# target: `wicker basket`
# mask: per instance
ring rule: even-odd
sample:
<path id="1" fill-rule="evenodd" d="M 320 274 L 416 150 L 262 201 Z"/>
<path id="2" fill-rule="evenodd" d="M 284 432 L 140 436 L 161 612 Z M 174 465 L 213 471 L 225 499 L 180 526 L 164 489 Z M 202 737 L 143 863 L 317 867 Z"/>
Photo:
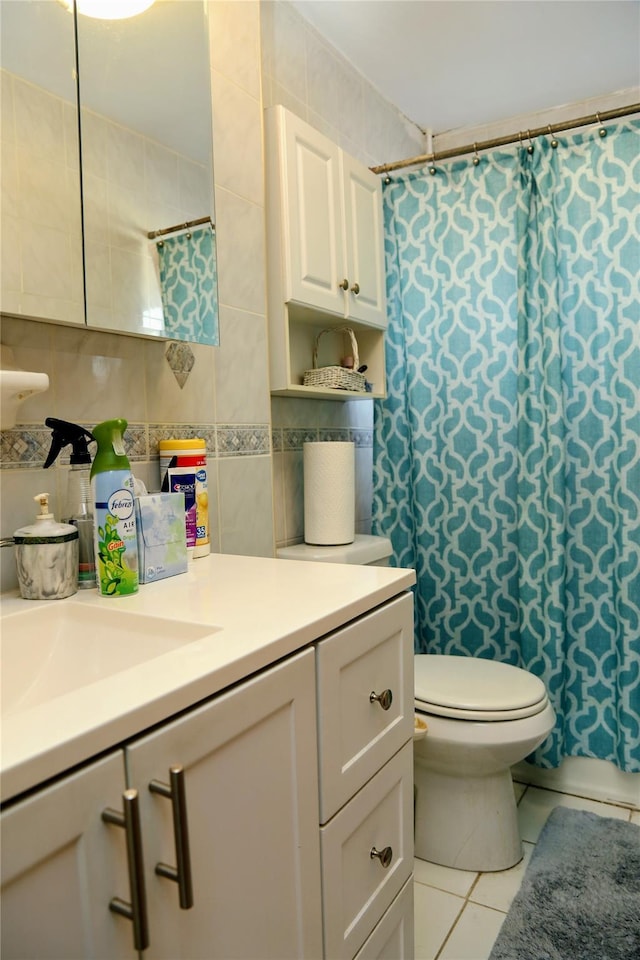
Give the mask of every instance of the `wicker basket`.
<path id="1" fill-rule="evenodd" d="M 357 341 L 353 329 L 349 327 L 338 327 L 323 330 L 318 334 L 315 340 L 313 356 L 313 369 L 305 371 L 303 378 L 303 386 L 319 386 L 336 389 L 347 390 L 357 392 L 366 392 L 364 375 L 357 372 L 360 365 Z M 353 370 L 336 365 L 317 368 L 320 337 L 327 333 L 346 333 L 350 336 L 354 366 Z"/>

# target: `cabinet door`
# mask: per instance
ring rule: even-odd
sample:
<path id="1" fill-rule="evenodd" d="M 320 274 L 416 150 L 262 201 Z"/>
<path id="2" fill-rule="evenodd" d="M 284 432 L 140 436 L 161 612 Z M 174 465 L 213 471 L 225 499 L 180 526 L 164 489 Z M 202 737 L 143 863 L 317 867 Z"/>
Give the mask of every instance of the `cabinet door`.
<path id="1" fill-rule="evenodd" d="M 127 919 L 111 912 L 108 905 L 113 897 L 130 900 L 126 860 L 126 839 L 123 830 L 102 822 L 101 813 L 107 807 L 122 810 L 122 794 L 125 788 L 123 754 L 113 754 L 4 811 L 2 815 L 2 918 L 1 953 L 4 960 L 58 958 L 62 960 L 79 960 L 85 958 L 126 958 L 138 956 L 133 948 L 132 925 Z"/>
<path id="2" fill-rule="evenodd" d="M 339 285 L 346 278 L 343 239 L 342 193 L 339 148 L 294 115 L 282 111 L 280 134 L 282 140 L 280 146 L 284 161 L 282 173 L 283 231 L 285 250 L 285 302 L 292 301 L 342 315 L 345 310 L 345 292 Z"/>
<path id="3" fill-rule="evenodd" d="M 233 958 L 317 958 L 322 954 L 313 650 L 290 659 L 165 726 L 127 749 L 130 785 L 139 788 L 145 844 L 146 881 L 149 910 L 150 957 L 229 960 Z M 178 884 L 155 873 L 157 863 L 177 866 L 171 799 L 148 790 L 152 780 L 168 783 L 170 765 L 183 765 L 194 906 L 180 909 Z"/>
<path id="4" fill-rule="evenodd" d="M 385 327 L 387 323 L 384 260 L 384 242 L 382 212 L 382 190 L 379 178 L 347 154 L 341 153 L 344 200 L 347 271 L 349 283 L 347 312 L 350 318 L 370 325 Z"/>

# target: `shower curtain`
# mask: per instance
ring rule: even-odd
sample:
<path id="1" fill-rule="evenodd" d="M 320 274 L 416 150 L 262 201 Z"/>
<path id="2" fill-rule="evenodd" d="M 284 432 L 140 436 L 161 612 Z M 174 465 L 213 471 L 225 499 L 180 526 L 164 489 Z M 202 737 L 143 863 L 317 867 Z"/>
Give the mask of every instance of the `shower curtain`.
<path id="1" fill-rule="evenodd" d="M 387 400 L 375 402 L 373 529 L 392 540 L 396 565 L 416 567 L 416 651 L 492 658 L 521 666 L 544 679 L 558 718 L 552 734 L 531 759 L 541 766 L 558 766 L 564 756 L 600 757 L 628 771 L 640 771 L 640 234 L 640 122 L 628 121 L 572 136 L 536 139 L 536 143 L 394 177 L 384 187 L 385 235 L 389 321 L 386 344 Z"/>

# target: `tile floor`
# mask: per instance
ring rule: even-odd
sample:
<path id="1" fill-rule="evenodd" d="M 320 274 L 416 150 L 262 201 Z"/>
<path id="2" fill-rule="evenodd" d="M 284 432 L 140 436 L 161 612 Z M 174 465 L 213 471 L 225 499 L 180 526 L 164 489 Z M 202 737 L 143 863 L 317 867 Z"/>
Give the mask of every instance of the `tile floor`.
<path id="1" fill-rule="evenodd" d="M 558 805 L 591 811 L 603 816 L 620 818 L 640 824 L 640 812 L 624 807 L 516 783 L 514 787 L 518 801 L 519 821 L 524 850 L 524 859 L 512 869 L 495 873 L 479 873 L 455 870 L 416 859 L 414 882 L 415 942 L 414 960 L 487 960 L 512 900 L 518 889 L 540 832 L 551 810 Z"/>

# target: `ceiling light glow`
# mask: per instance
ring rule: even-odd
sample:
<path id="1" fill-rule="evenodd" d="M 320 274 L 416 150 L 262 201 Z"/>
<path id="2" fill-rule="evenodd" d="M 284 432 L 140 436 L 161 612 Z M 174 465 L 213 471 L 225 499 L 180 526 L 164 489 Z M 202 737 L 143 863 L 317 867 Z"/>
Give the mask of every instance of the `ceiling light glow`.
<path id="1" fill-rule="evenodd" d="M 129 18 L 137 15 L 145 11 L 153 4 L 154 0 L 76 0 L 77 9 L 79 14 L 99 19 L 112 20 Z M 73 0 L 60 0 L 70 11 L 73 7 Z"/>

